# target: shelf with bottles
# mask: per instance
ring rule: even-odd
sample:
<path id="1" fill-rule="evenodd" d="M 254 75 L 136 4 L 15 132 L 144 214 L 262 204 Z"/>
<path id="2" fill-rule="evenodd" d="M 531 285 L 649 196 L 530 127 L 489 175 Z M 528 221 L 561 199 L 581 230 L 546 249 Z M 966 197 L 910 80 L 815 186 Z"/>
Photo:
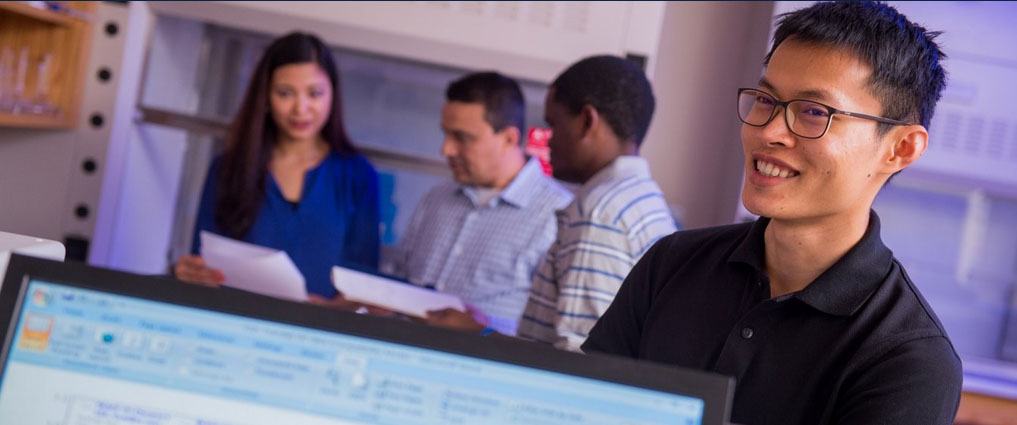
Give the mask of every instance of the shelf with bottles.
<path id="1" fill-rule="evenodd" d="M 69 6 L 62 5 L 58 2 L 37 2 L 15 1 L 0 1 L 0 10 L 9 12 L 34 19 L 39 21 L 56 25 L 69 25 L 77 19 L 83 18 L 83 15 L 77 15 L 75 11 L 68 13 Z"/>
<path id="2" fill-rule="evenodd" d="M 96 2 L 0 2 L 0 126 L 21 127 L 66 128 L 73 127 L 77 119 L 91 35 L 90 17 L 96 7 Z"/>

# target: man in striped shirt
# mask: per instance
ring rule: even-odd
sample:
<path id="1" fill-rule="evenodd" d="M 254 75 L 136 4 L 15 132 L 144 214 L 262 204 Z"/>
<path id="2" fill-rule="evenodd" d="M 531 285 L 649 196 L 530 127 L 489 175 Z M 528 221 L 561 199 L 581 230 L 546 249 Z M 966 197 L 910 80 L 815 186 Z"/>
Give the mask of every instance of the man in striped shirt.
<path id="1" fill-rule="evenodd" d="M 655 105 L 652 89 L 642 70 L 632 62 L 614 56 L 596 56 L 582 60 L 565 70 L 552 84 L 545 103 L 545 115 L 553 134 L 549 144 L 554 177 L 564 181 L 581 184 L 572 203 L 557 213 L 558 234 L 534 278 L 528 302 L 518 332 L 521 337 L 552 344 L 557 347 L 577 351 L 598 319 L 610 305 L 622 282 L 638 259 L 659 239 L 676 231 L 676 225 L 661 190 L 650 175 L 647 162 L 638 156 L 638 149 L 647 130 Z"/>
<path id="2" fill-rule="evenodd" d="M 533 273 L 555 237 L 555 212 L 571 200 L 571 194 L 543 172 L 536 158 L 526 159 L 522 146 L 525 114 L 522 94 L 517 82 L 496 73 L 486 72 L 468 75 L 450 84 L 446 93 L 447 102 L 442 110 L 441 125 L 445 138 L 441 152 L 447 159 L 455 180 L 435 187 L 426 194 L 415 210 L 393 263 L 393 273 L 414 283 L 458 296 L 483 314 L 486 325 L 504 334 L 514 335 L 528 296 Z"/>
<path id="3" fill-rule="evenodd" d="M 546 120 L 554 132 L 549 143 L 554 177 L 580 185 L 572 202 L 557 213 L 557 237 L 534 276 L 529 298 L 517 332 L 520 337 L 554 345 L 561 348 L 577 351 L 598 318 L 610 305 L 624 278 L 643 253 L 660 238 L 675 232 L 676 225 L 660 189 L 651 177 L 646 161 L 636 155 L 655 108 L 652 90 L 642 70 L 632 62 L 614 56 L 597 56 L 582 60 L 568 68 L 552 84 L 545 103 Z M 450 309 L 432 313 L 432 321 L 463 330 L 476 330 L 482 327 Z"/>

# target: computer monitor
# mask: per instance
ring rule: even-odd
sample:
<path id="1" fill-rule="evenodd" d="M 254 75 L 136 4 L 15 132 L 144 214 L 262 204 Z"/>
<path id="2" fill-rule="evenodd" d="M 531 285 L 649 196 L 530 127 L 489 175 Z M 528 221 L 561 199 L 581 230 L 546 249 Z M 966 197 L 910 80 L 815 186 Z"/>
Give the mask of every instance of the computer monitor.
<path id="1" fill-rule="evenodd" d="M 137 275 L 16 255 L 12 257 L 0 296 L 0 328 L 3 344 L 0 360 L 0 424 L 53 424 L 154 425 L 187 424 L 222 425 L 415 424 L 626 425 L 639 424 L 720 425 L 726 421 L 734 384 L 730 378 L 627 359 L 562 352 L 537 344 L 454 332 L 396 320 L 354 314 L 227 289 L 206 288 L 163 278 Z"/>

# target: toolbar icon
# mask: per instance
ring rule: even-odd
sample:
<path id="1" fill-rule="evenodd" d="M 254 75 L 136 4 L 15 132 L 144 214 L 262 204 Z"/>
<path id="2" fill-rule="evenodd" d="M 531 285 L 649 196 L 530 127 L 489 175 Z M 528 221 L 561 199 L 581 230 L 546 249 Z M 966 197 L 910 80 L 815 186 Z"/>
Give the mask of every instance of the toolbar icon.
<path id="1" fill-rule="evenodd" d="M 19 343 L 19 347 L 23 349 L 41 352 L 46 350 L 53 326 L 53 318 L 49 316 L 42 316 L 29 313 L 26 318 Z"/>
<path id="2" fill-rule="evenodd" d="M 104 344 L 109 345 L 113 344 L 116 339 L 114 332 L 110 330 L 102 329 L 98 329 L 95 335 L 96 341 Z"/>
<path id="3" fill-rule="evenodd" d="M 44 308 L 51 304 L 52 300 L 52 296 L 48 290 L 42 289 L 36 289 L 33 293 L 31 298 L 33 306 Z"/>
<path id="4" fill-rule="evenodd" d="M 156 337 L 152 337 L 150 341 L 149 349 L 154 353 L 163 354 L 169 351 L 170 346 L 170 342 L 163 338 Z"/>

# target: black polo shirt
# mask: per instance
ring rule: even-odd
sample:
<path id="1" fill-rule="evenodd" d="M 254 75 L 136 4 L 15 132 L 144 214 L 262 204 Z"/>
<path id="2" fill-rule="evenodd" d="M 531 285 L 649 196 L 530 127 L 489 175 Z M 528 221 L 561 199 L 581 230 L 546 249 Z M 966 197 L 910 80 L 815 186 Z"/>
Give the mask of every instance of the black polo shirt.
<path id="1" fill-rule="evenodd" d="M 596 324 L 582 348 L 587 352 L 602 352 L 716 372 L 737 378 L 731 421 L 747 425 L 891 424 L 950 425 L 958 405 L 962 380 L 961 363 L 940 323 L 898 261 L 879 238 L 879 218 L 872 212 L 866 234 L 849 252 L 802 291 L 771 299 L 768 277 L 765 273 L 764 231 L 769 221 L 766 217 L 750 223 L 678 232 L 661 240 L 635 265 L 609 309 Z"/>

